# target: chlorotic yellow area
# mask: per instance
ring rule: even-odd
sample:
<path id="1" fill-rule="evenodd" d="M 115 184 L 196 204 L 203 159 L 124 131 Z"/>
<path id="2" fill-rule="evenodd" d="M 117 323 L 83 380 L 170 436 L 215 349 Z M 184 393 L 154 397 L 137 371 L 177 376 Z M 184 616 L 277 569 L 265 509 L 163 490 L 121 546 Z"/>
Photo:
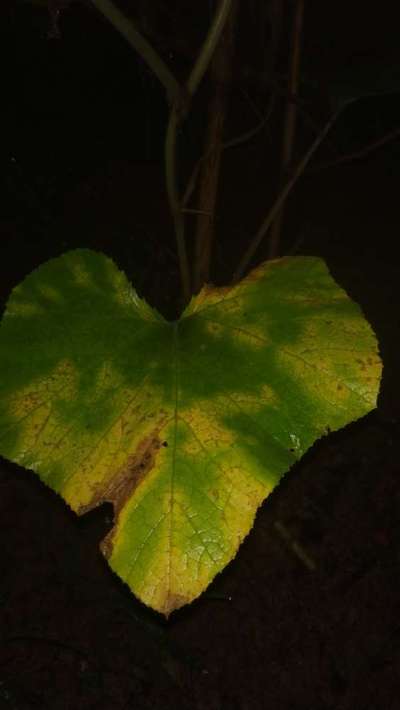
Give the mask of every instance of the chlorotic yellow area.
<path id="1" fill-rule="evenodd" d="M 14 301 L 13 305 L 8 310 L 8 316 L 18 316 L 25 317 L 43 315 L 45 311 L 45 308 L 37 303 L 33 303 L 28 301 L 24 301 Z"/>
<path id="2" fill-rule="evenodd" d="M 62 302 L 62 297 L 60 291 L 46 284 L 42 284 L 39 289 L 40 294 L 46 298 L 49 301 L 56 303 Z"/>
<path id="3" fill-rule="evenodd" d="M 231 392 L 228 397 L 223 398 L 222 405 L 227 404 L 227 398 L 231 405 L 235 405 L 243 412 L 247 414 L 252 414 L 262 411 L 267 406 L 277 406 L 280 400 L 279 396 L 271 386 L 263 384 L 256 392 Z"/>
<path id="4" fill-rule="evenodd" d="M 184 491 L 174 480 L 172 462 L 168 458 L 168 452 L 164 450 L 165 458 L 136 491 L 119 518 L 113 553 L 109 561 L 114 570 L 126 581 L 137 596 L 147 605 L 168 616 L 174 610 L 193 600 L 207 587 L 218 571 L 233 558 L 241 542 L 252 526 L 257 508 L 274 486 L 265 484 L 265 470 L 261 472 L 257 465 L 249 465 L 249 459 L 231 447 L 225 450 L 218 463 L 212 487 L 204 493 L 218 512 L 215 528 L 204 529 L 198 522 L 196 511 Z M 170 470 L 169 486 L 163 489 L 163 497 L 157 497 L 157 515 L 153 527 L 149 529 L 145 542 L 137 549 L 132 539 L 130 560 L 118 565 L 119 550 L 125 543 L 125 530 L 132 514 L 138 515 L 145 503 L 153 508 L 155 501 L 156 479 L 166 467 Z M 175 466 L 191 465 L 187 453 L 176 451 L 175 456 Z M 146 546 L 150 547 L 152 534 L 157 536 L 157 546 L 151 557 L 151 565 L 146 562 Z M 147 501 L 153 495 L 154 501 Z M 196 455 L 192 461 L 198 460 Z"/>
<path id="5" fill-rule="evenodd" d="M 10 380 L 2 390 L 0 452 L 35 470 L 80 515 L 107 500 L 114 505 L 114 526 L 100 546 L 111 567 L 145 604 L 168 616 L 172 611 L 195 599 L 234 556 L 253 524 L 257 509 L 289 467 L 319 436 L 369 412 L 375 405 L 382 368 L 373 332 L 359 310 L 337 286 L 320 258 L 296 257 L 264 263 L 236 285 L 220 288 L 206 285 L 185 310 L 180 320 L 170 323 L 144 302 L 109 258 L 88 250 L 77 250 L 44 264 L 13 291 L 0 331 L 0 358 Z"/>
<path id="6" fill-rule="evenodd" d="M 321 412 L 327 407 L 331 408 L 338 407 L 344 408 L 349 399 L 353 394 L 347 384 L 343 383 L 333 369 L 332 362 L 324 361 L 323 355 L 319 357 L 295 348 L 290 349 L 281 347 L 277 356 L 278 361 L 282 370 L 286 369 L 292 376 L 300 381 L 309 375 L 308 394 L 314 400 L 315 428 L 318 430 L 321 419 Z"/>
<path id="7" fill-rule="evenodd" d="M 295 345 L 281 346 L 277 352 L 277 359 L 282 370 L 286 369 L 300 381 L 307 379 L 308 393 L 315 401 L 316 424 L 320 418 L 322 411 L 336 408 L 341 410 L 345 413 L 364 403 L 375 407 L 377 390 L 382 370 L 382 364 L 377 353 L 373 351 L 373 341 L 367 337 L 365 341 L 362 337 L 358 340 L 353 340 L 346 335 L 340 339 L 332 340 L 331 345 L 318 347 L 318 339 L 315 340 L 315 346 L 311 349 L 309 338 L 304 345 L 302 340 Z M 341 361 L 340 356 L 347 356 Z M 337 356 L 332 358 L 332 353 Z M 348 357 L 351 352 L 353 357 Z"/>
<path id="8" fill-rule="evenodd" d="M 77 286 L 83 286 L 89 288 L 93 288 L 95 285 L 93 279 L 91 275 L 88 271 L 83 264 L 76 260 L 69 260 L 68 267 L 69 265 L 70 272 Z"/>
<path id="9" fill-rule="evenodd" d="M 57 445 L 60 434 L 60 424 L 53 409 L 53 403 L 55 399 L 73 400 L 77 393 L 77 374 L 69 360 L 62 360 L 48 377 L 31 383 L 28 387 L 23 388 L 11 395 L 8 400 L 8 411 L 11 419 L 15 421 L 15 427 L 18 427 L 19 439 L 24 442 L 20 459 L 24 458 L 25 451 L 33 461 L 37 459 L 41 461 L 47 456 L 51 457 L 52 451 Z"/>
<path id="10" fill-rule="evenodd" d="M 201 400 L 189 409 L 181 414 L 179 418 L 184 425 L 184 429 L 189 433 L 181 448 L 182 455 L 196 457 L 206 455 L 210 458 L 215 451 L 227 448 L 234 443 L 234 435 L 221 424 L 218 416 L 221 412 L 226 400 L 222 401 L 220 397 L 220 401 Z"/>
<path id="11" fill-rule="evenodd" d="M 205 330 L 208 335 L 212 338 L 223 338 L 226 333 L 226 327 L 219 323 L 215 321 L 206 319 L 205 322 Z"/>
<path id="12" fill-rule="evenodd" d="M 87 444 L 85 440 L 85 431 L 81 432 L 79 449 L 85 453 L 77 462 L 75 470 L 71 472 L 62 493 L 73 509 L 77 510 L 90 506 L 94 500 L 101 498 L 102 492 L 116 474 L 125 467 L 130 457 L 136 454 L 140 443 L 152 432 L 157 429 L 161 435 L 162 428 L 170 417 L 162 407 L 155 391 L 148 383 L 148 377 L 145 378 L 139 390 L 131 390 L 120 384 L 121 377 L 107 362 L 99 372 L 95 391 L 100 393 L 104 387 L 107 392 L 112 382 L 113 398 L 112 402 L 115 415 L 103 430 L 88 435 Z"/>

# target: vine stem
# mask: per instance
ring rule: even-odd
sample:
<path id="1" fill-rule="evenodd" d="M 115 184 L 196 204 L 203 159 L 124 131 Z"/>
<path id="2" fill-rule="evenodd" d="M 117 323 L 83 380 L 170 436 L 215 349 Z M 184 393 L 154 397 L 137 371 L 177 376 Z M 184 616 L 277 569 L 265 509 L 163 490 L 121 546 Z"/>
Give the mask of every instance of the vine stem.
<path id="1" fill-rule="evenodd" d="M 224 130 L 230 99 L 234 53 L 235 49 L 235 31 L 238 3 L 234 0 L 231 11 L 218 44 L 215 50 L 210 67 L 211 82 L 213 86 L 207 109 L 207 126 L 204 136 L 204 154 L 209 156 L 202 161 L 197 196 L 196 205 L 203 214 L 198 216 L 194 235 L 195 241 L 195 260 L 193 272 L 193 293 L 198 293 L 203 284 L 209 281 L 210 273 L 210 264 L 213 246 L 215 239 L 215 214 L 220 174 Z"/>
<path id="2" fill-rule="evenodd" d="M 208 67 L 223 30 L 228 17 L 230 13 L 233 0 L 221 0 L 215 14 L 214 19 L 202 47 L 198 58 L 188 80 L 187 85 L 188 93 L 192 96 L 194 95 Z"/>
<path id="3" fill-rule="evenodd" d="M 185 225 L 182 201 L 179 192 L 177 176 L 177 152 L 176 148 L 178 127 L 185 118 L 189 108 L 189 103 L 196 91 L 208 67 L 231 9 L 232 0 L 220 0 L 212 23 L 197 60 L 186 84 L 184 91 L 177 95 L 177 100 L 173 103 L 170 113 L 166 135 L 165 146 L 165 168 L 167 195 L 174 224 L 184 301 L 186 305 L 192 295 L 189 268 L 185 238 Z"/>
<path id="4" fill-rule="evenodd" d="M 390 141 L 400 136 L 400 129 L 398 126 L 397 128 L 385 134 L 378 139 L 364 146 L 356 151 L 342 155 L 308 169 L 306 174 L 313 174 L 325 169 L 337 166 L 338 165 L 360 159 L 381 147 Z"/>
<path id="5" fill-rule="evenodd" d="M 137 29 L 133 21 L 127 17 L 113 4 L 112 0 L 90 0 L 95 8 L 101 13 L 141 56 L 164 86 L 171 109 L 165 139 L 165 169 L 167 193 L 174 226 L 182 285 L 184 302 L 189 302 L 191 294 L 190 275 L 185 241 L 184 218 L 177 180 L 176 158 L 177 134 L 178 127 L 185 118 L 188 112 L 191 99 L 195 93 L 208 67 L 230 12 L 233 0 L 220 0 L 210 28 L 188 80 L 184 86 L 180 84 L 157 53 Z"/>
<path id="6" fill-rule="evenodd" d="M 174 105 L 171 110 L 166 134 L 165 147 L 165 171 L 167 195 L 174 225 L 175 236 L 177 245 L 178 259 L 182 284 L 183 298 L 186 304 L 189 300 L 191 295 L 190 273 L 185 238 L 185 233 L 184 214 L 182 210 L 181 202 L 177 185 L 176 168 L 176 151 L 177 129 L 179 121 L 178 105 Z"/>
<path id="7" fill-rule="evenodd" d="M 138 52 L 142 58 L 164 86 L 170 106 L 179 97 L 182 91 L 182 87 L 168 67 L 146 39 L 142 35 L 136 28 L 134 21 L 126 16 L 109 0 L 90 0 L 94 6 L 113 26 L 128 42 L 134 50 Z"/>
<path id="8" fill-rule="evenodd" d="M 278 196 L 273 206 L 264 220 L 250 245 L 241 260 L 232 278 L 231 283 L 235 283 L 241 279 L 251 259 L 268 230 L 294 185 L 305 169 L 311 158 L 329 131 L 336 120 L 342 109 L 342 107 L 336 110 L 328 120 L 322 130 L 318 135 L 313 143 L 293 172 L 290 178 Z"/>
<path id="9" fill-rule="evenodd" d="M 294 146 L 297 118 L 297 102 L 292 100 L 291 97 L 297 98 L 299 86 L 301 46 L 304 9 L 304 0 L 297 0 L 292 21 L 292 31 L 290 56 L 289 91 L 289 97 L 286 104 L 282 145 L 282 158 L 281 167 L 280 186 L 285 183 L 283 177 L 288 174 Z M 275 218 L 270 231 L 269 248 L 269 258 L 273 258 L 279 255 L 279 246 L 284 213 L 284 204 L 277 214 Z"/>

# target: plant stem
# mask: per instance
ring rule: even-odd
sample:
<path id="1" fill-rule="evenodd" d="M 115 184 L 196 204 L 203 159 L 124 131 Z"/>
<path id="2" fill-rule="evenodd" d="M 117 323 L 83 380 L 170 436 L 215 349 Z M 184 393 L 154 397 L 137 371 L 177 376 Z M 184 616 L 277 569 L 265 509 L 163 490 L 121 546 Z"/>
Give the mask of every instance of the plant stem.
<path id="1" fill-rule="evenodd" d="M 211 26 L 194 67 L 187 83 L 187 89 L 190 96 L 194 95 L 207 69 L 219 40 L 230 12 L 233 0 L 220 0 L 219 5 L 216 12 Z"/>
<path id="2" fill-rule="evenodd" d="M 221 0 L 198 58 L 188 80 L 184 91 L 179 94 L 171 109 L 166 135 L 165 148 L 165 163 L 167 192 L 175 229 L 184 303 L 187 304 L 191 295 L 190 275 L 185 240 L 185 225 L 181 199 L 179 193 L 176 165 L 177 128 L 186 115 L 190 100 L 194 94 L 208 66 L 230 11 L 232 0 Z M 184 106 L 181 99 L 186 93 Z"/>
<path id="3" fill-rule="evenodd" d="M 316 564 L 314 560 L 310 555 L 305 549 L 290 533 L 286 526 L 280 521 L 277 521 L 273 524 L 276 530 L 292 551 L 304 565 L 309 571 L 314 572 L 316 569 Z"/>
<path id="4" fill-rule="evenodd" d="M 272 95 L 265 115 L 260 120 L 258 124 L 247 131 L 228 140 L 222 143 L 222 150 L 224 150 L 236 147 L 250 140 L 264 128 L 272 113 L 275 101 L 274 95 Z M 201 167 L 204 161 L 208 159 L 210 155 L 210 151 L 208 151 L 199 158 L 193 170 L 184 193 L 182 204 L 185 208 L 185 212 L 191 211 L 186 207 L 194 191 Z"/>
<path id="5" fill-rule="evenodd" d="M 167 95 L 168 101 L 171 106 L 182 92 L 182 87 L 164 62 L 161 58 L 148 42 L 136 28 L 134 22 L 128 18 L 113 4 L 111 0 L 91 0 L 92 3 L 114 27 L 128 42 L 134 50 L 138 52 L 142 58 L 164 86 Z"/>
<path id="6" fill-rule="evenodd" d="M 317 165 L 307 170 L 307 174 L 313 174 L 328 168 L 334 167 L 338 165 L 360 159 L 383 146 L 388 142 L 396 138 L 400 135 L 400 129 L 399 127 L 385 134 L 378 139 L 355 151 L 338 157 Z"/>
<path id="7" fill-rule="evenodd" d="M 303 158 L 293 172 L 290 178 L 278 196 L 273 206 L 269 212 L 239 264 L 232 278 L 232 284 L 240 280 L 252 257 L 268 230 L 291 190 L 309 162 L 312 156 L 319 146 L 331 128 L 343 108 L 338 108 L 327 121 L 324 127 L 315 140 Z"/>
<path id="8" fill-rule="evenodd" d="M 166 186 L 169 203 L 173 221 L 177 246 L 179 265 L 182 285 L 183 297 L 185 304 L 190 300 L 191 292 L 189 267 L 185 239 L 185 233 L 184 214 L 182 210 L 177 184 L 176 167 L 176 150 L 177 128 L 179 121 L 179 111 L 178 106 L 173 106 L 170 113 L 165 142 L 165 156 Z"/>
<path id="9" fill-rule="evenodd" d="M 94 5 L 125 38 L 134 49 L 138 52 L 158 78 L 165 88 L 168 101 L 171 107 L 165 142 L 166 180 L 167 192 L 175 230 L 184 301 L 188 302 L 191 294 L 190 279 L 184 231 L 184 217 L 181 206 L 176 171 L 176 156 L 177 128 L 187 115 L 190 99 L 195 93 L 210 62 L 229 14 L 233 0 L 220 0 L 211 26 L 194 67 L 185 86 L 181 86 L 159 56 L 143 36 L 137 30 L 133 21 L 129 19 L 113 4 L 112 0 L 90 0 Z"/>
<path id="10" fill-rule="evenodd" d="M 231 12 L 226 23 L 225 28 L 214 54 L 210 67 L 210 72 L 212 76 L 213 92 L 208 104 L 208 117 L 204 153 L 208 157 L 201 162 L 200 181 L 197 202 L 197 207 L 199 215 L 196 221 L 194 279 L 194 292 L 197 293 L 205 281 L 209 281 L 210 263 L 214 233 L 214 220 L 221 160 L 223 131 L 227 110 L 232 72 L 232 62 L 234 47 L 234 32 L 237 4 L 234 0 Z"/>
<path id="11" fill-rule="evenodd" d="M 304 0 L 297 0 L 293 18 L 290 58 L 289 95 L 286 103 L 282 147 L 282 154 L 280 184 L 281 187 L 287 174 L 292 157 L 296 126 L 297 114 L 297 104 L 292 97 L 297 97 L 299 81 L 302 27 L 303 23 L 304 7 Z M 275 258 L 278 254 L 284 211 L 284 204 L 276 216 L 272 225 L 269 244 L 269 258 Z"/>

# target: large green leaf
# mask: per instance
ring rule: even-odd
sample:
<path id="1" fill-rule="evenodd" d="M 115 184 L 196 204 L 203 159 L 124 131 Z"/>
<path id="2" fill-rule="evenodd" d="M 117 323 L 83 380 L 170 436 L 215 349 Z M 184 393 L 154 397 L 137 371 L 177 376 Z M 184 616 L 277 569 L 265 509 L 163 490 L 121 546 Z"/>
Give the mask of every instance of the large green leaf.
<path id="1" fill-rule="evenodd" d="M 237 285 L 224 288 L 205 287 L 192 300 L 178 321 L 169 322 L 143 302 L 109 257 L 87 250 L 74 250 L 41 266 L 12 291 L 0 328 L 0 454 L 34 471 L 80 515 L 107 500 L 114 504 L 114 526 L 100 546 L 111 567 L 143 602 L 166 615 L 194 599 L 232 558 L 253 523 L 256 510 L 291 465 L 322 435 L 359 417 L 375 407 L 381 372 L 375 335 L 358 308 L 336 284 L 321 259 L 297 256 L 264 263 Z"/>

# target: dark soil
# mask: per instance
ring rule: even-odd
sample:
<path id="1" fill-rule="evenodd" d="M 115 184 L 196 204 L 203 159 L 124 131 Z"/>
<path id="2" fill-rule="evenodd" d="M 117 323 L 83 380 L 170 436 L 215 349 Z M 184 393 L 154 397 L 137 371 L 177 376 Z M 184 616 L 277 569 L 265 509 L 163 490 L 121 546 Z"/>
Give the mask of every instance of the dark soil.
<path id="1" fill-rule="evenodd" d="M 111 505 L 78 518 L 33 473 L 0 459 L 0 707 L 9 710 L 180 710 L 398 710 L 400 693 L 400 496 L 399 263 L 399 209 L 400 151 L 398 142 L 388 144 L 368 157 L 303 177 L 287 205 L 283 249 L 324 257 L 337 281 L 360 304 L 378 336 L 385 370 L 377 410 L 341 431 L 320 440 L 286 476 L 258 512 L 253 529 L 234 560 L 195 603 L 173 614 L 168 622 L 143 607 L 109 569 L 97 547 L 112 523 Z M 179 277 L 160 161 L 165 107 L 150 127 L 156 137 L 141 154 L 130 121 L 136 109 L 129 101 L 129 76 L 115 79 L 107 63 L 109 29 L 89 15 L 65 21 L 66 37 L 73 35 L 75 21 L 81 28 L 70 47 L 66 39 L 46 41 L 44 16 L 26 5 L 7 12 L 7 48 L 17 76 L 6 89 L 3 111 L 7 119 L 2 166 L 1 263 L 0 294 L 3 306 L 12 287 L 41 262 L 76 246 L 95 248 L 112 256 L 150 303 L 172 317 L 179 292 Z M 266 209 L 265 160 L 269 145 L 265 138 L 226 155 L 217 226 L 218 240 L 212 280 L 218 284 L 226 283 Z M 364 139 L 375 126 L 376 109 L 369 104 L 343 119 L 333 138 L 356 150 L 359 124 Z M 379 113 L 382 134 L 400 122 L 398 100 Z M 91 72 L 101 60 L 104 74 L 88 99 Z M 124 66 L 130 51 L 117 42 L 115 64 Z M 307 44 L 311 62 L 318 35 L 316 29 Z M 85 42 L 95 23 L 92 52 Z M 97 92 L 105 85 L 107 108 Z M 264 245 L 253 263 L 267 258 Z"/>

